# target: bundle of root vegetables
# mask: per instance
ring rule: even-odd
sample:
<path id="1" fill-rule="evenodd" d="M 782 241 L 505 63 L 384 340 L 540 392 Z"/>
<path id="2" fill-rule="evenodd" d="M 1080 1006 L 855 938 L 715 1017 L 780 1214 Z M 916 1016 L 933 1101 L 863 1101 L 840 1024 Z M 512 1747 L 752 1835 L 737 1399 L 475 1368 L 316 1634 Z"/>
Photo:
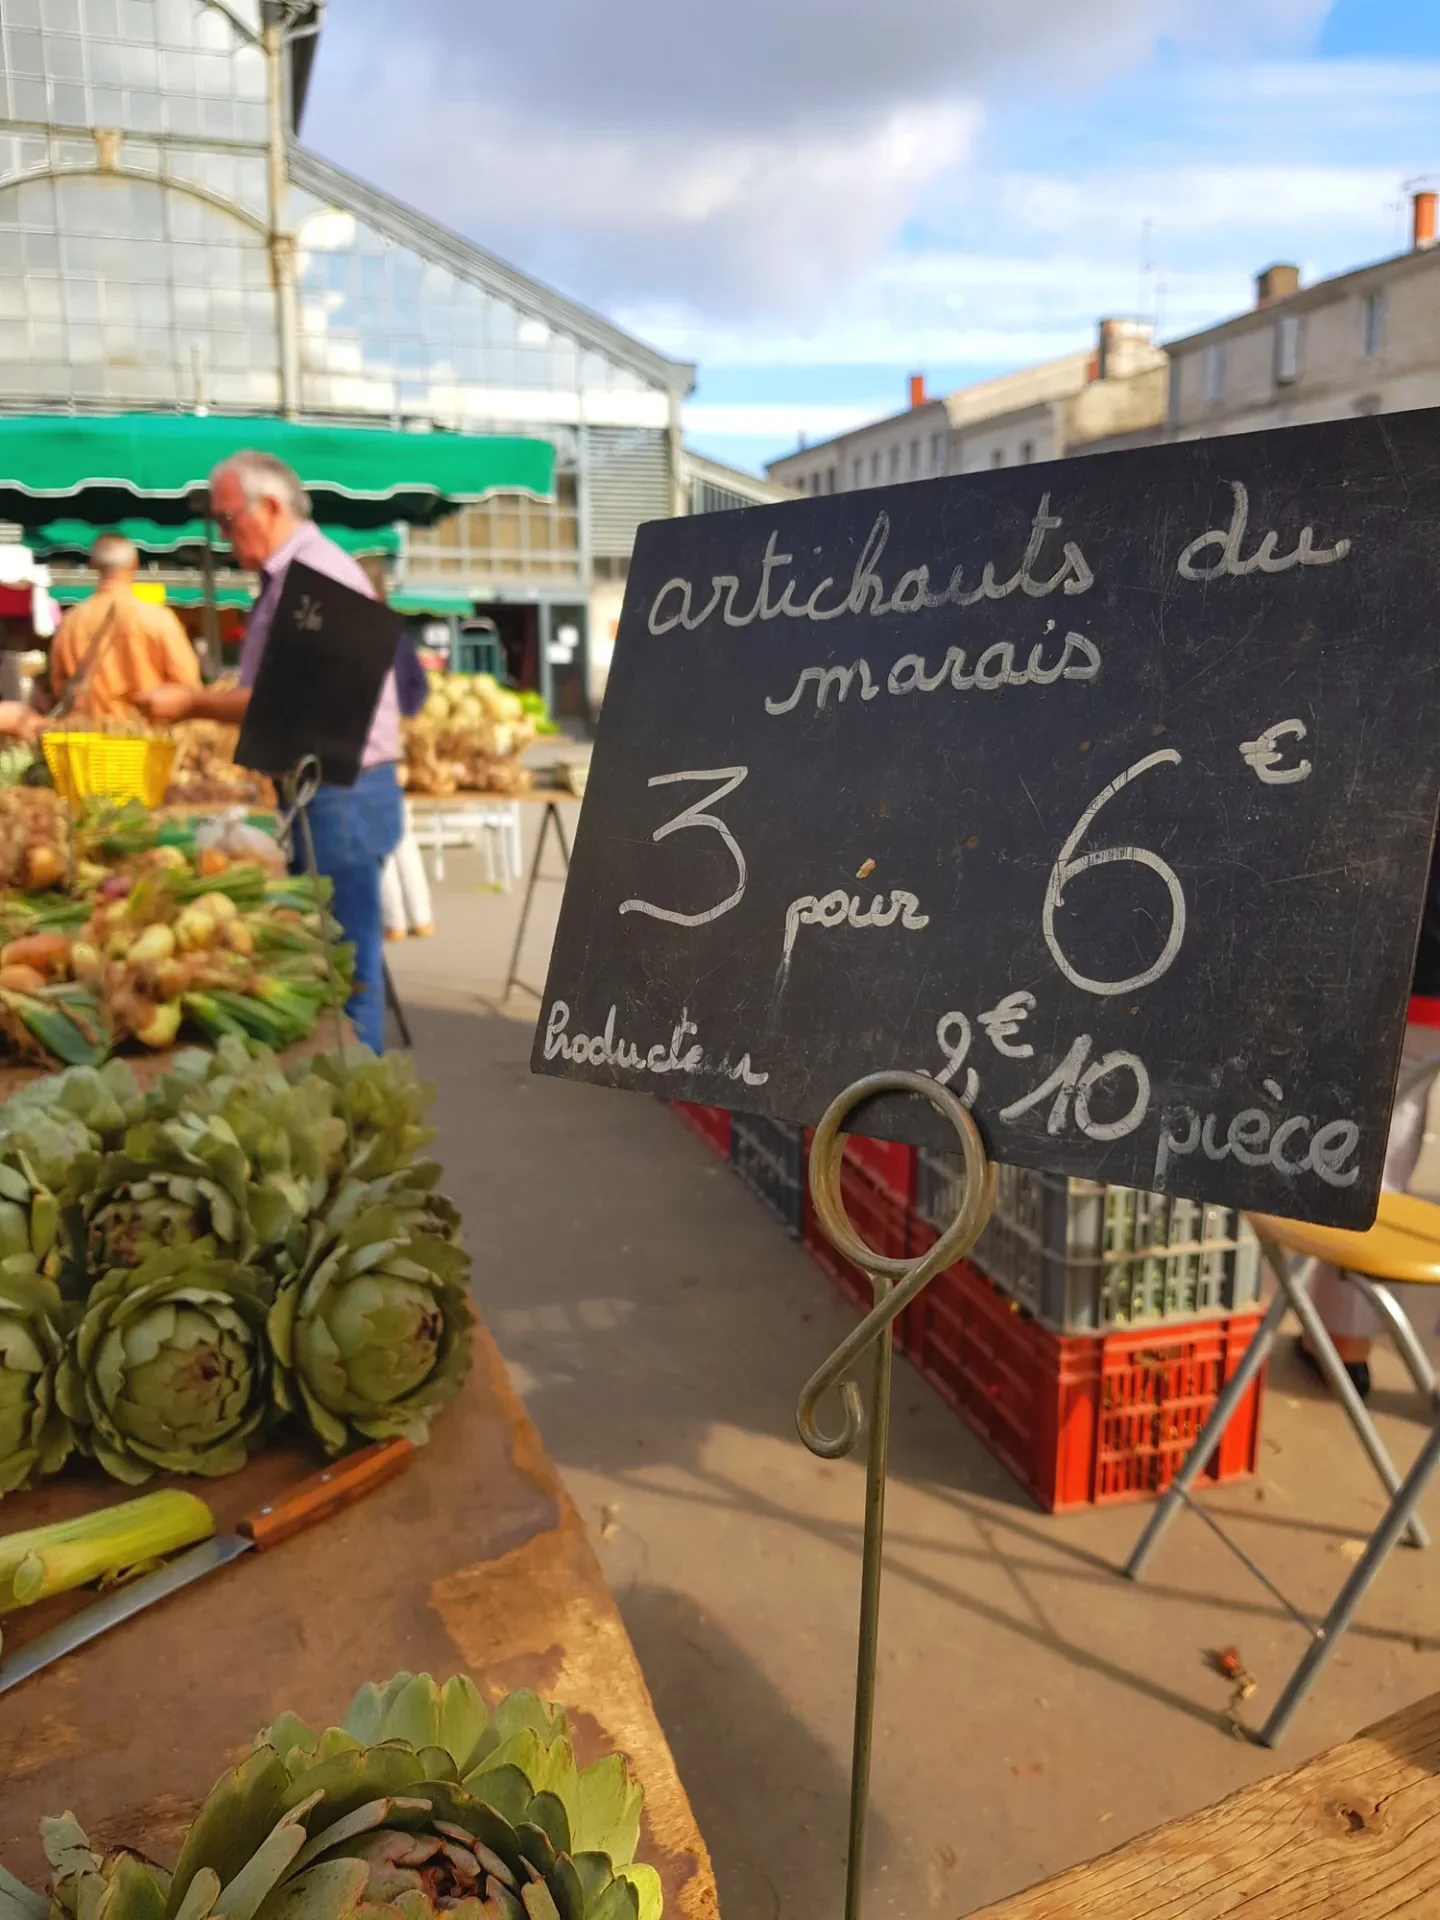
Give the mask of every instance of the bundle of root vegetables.
<path id="1" fill-rule="evenodd" d="M 216 1477 L 238 1470 L 284 1421 L 307 1429 L 331 1455 L 360 1440 L 427 1439 L 431 1417 L 460 1389 L 470 1364 L 469 1266 L 455 1209 L 436 1190 L 440 1168 L 422 1157 L 434 1135 L 423 1119 L 431 1095 L 403 1053 L 376 1058 L 360 1047 L 283 1068 L 266 1048 L 227 1039 L 214 1051 L 186 1050 L 148 1093 L 121 1060 L 45 1078 L 8 1102 L 0 1115 L 0 1495 L 54 1474 L 78 1454 L 128 1485 L 161 1471 Z"/>
<path id="2" fill-rule="evenodd" d="M 531 777 L 519 758 L 537 737 L 544 714 L 543 700 L 501 687 L 491 675 L 430 672 L 430 694 L 420 714 L 404 723 L 400 783 L 413 795 L 446 798 L 461 790 L 511 795 L 530 791 Z"/>
<path id="3" fill-rule="evenodd" d="M 234 759 L 240 728 L 204 719 L 176 722 L 167 730 L 178 745 L 166 797 L 170 804 L 275 806 L 276 797 L 273 783 L 264 776 L 238 766 Z"/>
<path id="4" fill-rule="evenodd" d="M 0 791 L 0 1058 L 22 1066 L 95 1065 L 128 1041 L 156 1050 L 171 1047 L 185 1030 L 212 1042 L 228 1034 L 282 1047 L 310 1035 L 324 1010 L 347 999 L 353 980 L 353 954 L 328 911 L 329 883 L 285 876 L 274 862 L 156 844 L 156 828 L 144 808 L 88 806 L 73 824 L 62 801 L 45 789 Z"/>

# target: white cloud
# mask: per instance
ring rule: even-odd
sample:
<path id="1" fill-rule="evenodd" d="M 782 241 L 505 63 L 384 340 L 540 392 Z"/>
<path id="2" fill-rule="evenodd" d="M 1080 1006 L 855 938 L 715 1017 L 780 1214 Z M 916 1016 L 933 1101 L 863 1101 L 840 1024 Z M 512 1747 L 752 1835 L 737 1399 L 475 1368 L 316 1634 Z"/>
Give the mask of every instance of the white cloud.
<path id="1" fill-rule="evenodd" d="M 1109 228 L 1135 234 L 1142 220 L 1160 215 L 1166 228 L 1193 238 L 1217 231 L 1227 237 L 1286 226 L 1298 228 L 1319 220 L 1373 223 L 1377 213 L 1396 197 L 1397 183 L 1393 168 L 1308 165 L 1292 162 L 1186 166 L 1158 174 L 1127 169 L 1109 169 L 1070 179 L 1014 175 L 1001 184 L 1003 212 L 1037 237 L 1074 239 L 1078 227 L 1094 227 L 1102 219 Z"/>
<path id="2" fill-rule="evenodd" d="M 800 315 L 881 260 L 917 200 L 970 156 L 983 116 L 1014 89 L 1082 88 L 1142 62 L 1163 39 L 1248 49 L 1295 44 L 1322 19 L 1330 0 L 945 0 L 727 0 L 723 6 L 661 0 L 550 0 L 544 7 L 476 5 L 474 0 L 353 0 L 331 10 L 306 134 L 323 150 L 585 298 L 608 307 L 666 304 L 700 315 Z"/>
<path id="3" fill-rule="evenodd" d="M 803 440 L 814 441 L 831 438 L 866 424 L 895 409 L 892 397 L 847 405 L 792 403 L 709 403 L 701 401 L 686 403 L 684 421 L 687 433 L 717 439 L 754 439 L 772 443 Z"/>

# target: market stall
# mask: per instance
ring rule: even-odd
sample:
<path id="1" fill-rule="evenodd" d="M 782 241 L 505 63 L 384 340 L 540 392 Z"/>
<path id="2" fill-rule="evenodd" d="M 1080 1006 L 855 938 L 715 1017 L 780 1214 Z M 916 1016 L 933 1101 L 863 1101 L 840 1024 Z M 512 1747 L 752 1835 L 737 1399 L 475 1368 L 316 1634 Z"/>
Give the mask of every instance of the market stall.
<path id="1" fill-rule="evenodd" d="M 613 1920 L 715 1913 L 714 1882 L 624 1633 L 570 1508 L 475 1316 L 460 1220 L 428 1155 L 427 1097 L 406 1057 L 346 1048 L 338 1011 L 350 979 L 323 881 L 289 878 L 265 820 L 162 805 L 178 743 L 139 731 L 46 734 L 55 786 L 0 791 L 0 1045 L 12 1064 L 0 1126 L 0 1694 L 0 1775 L 7 1781 L 2 1863 L 66 1904 L 191 1897 L 198 1917 L 241 1869 L 252 1895 L 300 1898 L 355 1872 L 353 1852 L 328 1860 L 330 1809 L 368 1844 L 373 1899 L 394 1897 L 391 1815 L 492 1912 Z M 205 471 L 243 436 L 292 460 L 327 515 L 386 524 L 450 503 L 410 436 L 319 435 L 346 474 L 310 464 L 310 431 L 211 421 L 197 438 L 194 423 L 59 423 L 53 466 L 19 491 L 27 501 L 72 479 L 86 526 L 113 519 L 125 490 L 162 522 Z M 551 450 L 519 441 L 486 464 L 470 442 L 467 484 L 549 485 Z M 141 1713 L 186 1730 L 139 1755 L 130 1736 Z M 0 1874 L 0 1915 L 28 1920 L 38 1896 Z M 498 686 L 483 717 L 492 730 L 519 726 Z M 39 1859 L 33 1823 L 72 1806 L 85 1825 L 47 1826 Z M 176 1860 L 176 1877 L 108 1846 Z M 292 1811 L 274 1822 L 282 1774 Z M 223 1772 L 260 1730 L 251 1761 Z"/>
<path id="2" fill-rule="evenodd" d="M 565 1712 L 580 1765 L 620 1752 L 645 1796 L 635 1859 L 658 1875 L 667 1917 L 713 1920 L 718 1911 L 711 1866 L 629 1640 L 575 1512 L 482 1326 L 470 1385 L 408 1474 L 305 1535 L 200 1582 L 19 1687 L 0 1704 L 0 1777 L 6 1781 L 0 1865 L 38 1888 L 47 1880 L 37 1823 L 70 1807 L 98 1845 L 126 1842 L 152 1858 L 172 1862 L 210 1784 L 280 1712 L 291 1710 L 317 1728 L 338 1720 L 361 1681 L 407 1671 L 472 1675 L 489 1705 L 526 1687 Z M 273 1451 L 207 1493 L 221 1528 L 274 1499 L 316 1463 L 303 1448 Z M 77 1479 L 5 1501 L 6 1526 L 78 1513 L 104 1494 L 94 1481 Z M 74 1614 L 80 1601 L 49 1601 L 29 1618 L 4 1621 L 15 1647 Z M 165 1728 L 164 1740 L 136 1741 L 140 1725 Z"/>

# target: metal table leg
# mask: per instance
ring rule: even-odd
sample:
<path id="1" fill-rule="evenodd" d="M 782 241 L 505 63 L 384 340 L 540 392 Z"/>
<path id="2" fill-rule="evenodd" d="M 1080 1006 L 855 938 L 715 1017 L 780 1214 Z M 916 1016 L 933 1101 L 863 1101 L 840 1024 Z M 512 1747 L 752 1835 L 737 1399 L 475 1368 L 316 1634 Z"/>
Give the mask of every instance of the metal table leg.
<path id="1" fill-rule="evenodd" d="M 413 1041 L 407 1018 L 387 962 L 382 956 L 382 967 L 386 1005 L 396 1020 L 401 1036 L 403 1046 L 408 1050 L 413 1050 Z"/>
<path id="2" fill-rule="evenodd" d="M 1230 1381 L 1226 1383 L 1183 1465 L 1155 1509 L 1123 1572 L 1128 1579 L 1138 1580 L 1160 1540 L 1212 1458 L 1230 1422 L 1266 1361 L 1291 1300 L 1283 1284 L 1277 1291 L 1256 1334 Z"/>
<path id="3" fill-rule="evenodd" d="M 1348 1276 L 1386 1326 L 1419 1391 L 1440 1409 L 1440 1390 L 1435 1371 L 1412 1323 L 1400 1304 L 1386 1286 L 1373 1282 L 1366 1276 L 1351 1272 Z"/>
<path id="4" fill-rule="evenodd" d="M 540 1000 L 544 996 L 520 977 L 519 968 L 524 941 L 536 887 L 540 879 L 545 878 L 541 871 L 546 846 L 552 823 L 559 843 L 564 870 L 568 875 L 570 860 L 570 850 L 559 805 L 555 799 L 548 799 L 530 870 L 518 928 L 502 999 L 507 999 L 517 984 Z"/>
<path id="5" fill-rule="evenodd" d="M 1393 1498 L 1402 1484 L 1398 1472 L 1366 1408 L 1337 1353 L 1330 1336 L 1310 1298 L 1308 1286 L 1309 1260 L 1299 1274 L 1287 1268 L 1282 1282 L 1299 1319 L 1307 1345 L 1320 1366 L 1332 1393 L 1341 1403 L 1387 1493 Z M 1407 1529 L 1410 1543 L 1417 1548 L 1429 1547 L 1429 1534 L 1418 1517 L 1412 1519 Z M 1283 1254 L 1262 1240 L 1266 1258 L 1272 1262 Z"/>
<path id="6" fill-rule="evenodd" d="M 1362 1558 L 1355 1566 L 1259 1734 L 1261 1744 L 1275 1747 L 1350 1622 L 1384 1559 L 1408 1527 L 1413 1529 L 1413 1516 L 1418 1500 L 1440 1460 L 1440 1423 L 1437 1423 L 1369 1542 Z"/>

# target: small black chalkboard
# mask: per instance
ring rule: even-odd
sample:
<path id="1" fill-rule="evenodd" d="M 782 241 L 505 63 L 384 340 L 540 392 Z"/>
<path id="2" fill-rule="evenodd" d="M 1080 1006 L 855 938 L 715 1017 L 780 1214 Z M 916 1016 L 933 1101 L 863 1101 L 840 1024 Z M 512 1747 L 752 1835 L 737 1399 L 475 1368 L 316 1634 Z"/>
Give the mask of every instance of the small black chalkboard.
<path id="1" fill-rule="evenodd" d="M 638 539 L 534 1050 L 537 1071 L 811 1123 L 852 1080 L 901 1067 L 931 1073 L 968 1099 L 994 1156 L 1021 1165 L 1342 1225 L 1368 1225 L 1378 1195 L 1440 786 L 1440 413 L 1418 412 L 1170 446 L 651 524 Z M 926 1103 L 895 1101 L 861 1116 L 862 1130 L 919 1142 L 945 1141 Z"/>
<path id="2" fill-rule="evenodd" d="M 270 776 L 288 773 L 308 754 L 318 758 L 324 783 L 348 788 L 356 781 L 387 673 L 393 668 L 401 622 L 383 605 L 297 561 L 289 567 L 236 751 L 237 763 Z"/>

